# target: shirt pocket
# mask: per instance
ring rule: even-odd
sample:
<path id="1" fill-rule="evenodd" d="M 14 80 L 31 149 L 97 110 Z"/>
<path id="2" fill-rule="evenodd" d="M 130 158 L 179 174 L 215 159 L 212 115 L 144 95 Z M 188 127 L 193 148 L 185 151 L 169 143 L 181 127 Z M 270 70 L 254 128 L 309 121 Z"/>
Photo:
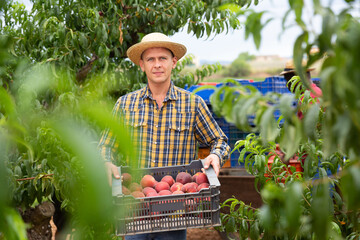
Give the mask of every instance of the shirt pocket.
<path id="1" fill-rule="evenodd" d="M 124 110 L 124 117 L 123 119 L 125 124 L 132 133 L 139 134 L 139 132 L 144 131 L 144 130 L 147 126 L 148 122 L 148 117 L 145 113 L 143 109 L 136 109 L 134 110 Z"/>
<path id="2" fill-rule="evenodd" d="M 178 134 L 185 131 L 189 131 L 190 129 L 190 122 L 191 122 L 189 118 L 186 118 L 186 114 L 182 113 L 176 112 L 168 123 L 168 128 L 169 130 L 174 132 L 174 134 Z"/>
<path id="3" fill-rule="evenodd" d="M 167 128 L 168 126 L 168 132 L 167 137 L 165 140 L 165 145 L 168 145 L 169 150 L 171 151 L 175 149 L 184 148 L 185 148 L 189 147 L 184 145 L 190 144 L 191 140 L 194 136 L 192 124 L 193 121 L 191 117 L 192 114 L 188 113 L 184 113 L 176 112 L 177 113 L 173 114 L 171 119 L 168 123 Z"/>

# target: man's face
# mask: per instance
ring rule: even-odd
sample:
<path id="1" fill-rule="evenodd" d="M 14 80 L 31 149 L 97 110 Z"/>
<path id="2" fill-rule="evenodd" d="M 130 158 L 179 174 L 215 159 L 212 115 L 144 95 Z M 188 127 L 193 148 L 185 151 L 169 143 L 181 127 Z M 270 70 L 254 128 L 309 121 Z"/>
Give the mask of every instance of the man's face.
<path id="1" fill-rule="evenodd" d="M 146 73 L 149 83 L 156 84 L 166 83 L 164 82 L 170 81 L 172 68 L 175 68 L 177 61 L 176 57 L 173 57 L 171 51 L 165 48 L 149 48 L 143 52 L 142 57 L 139 63 L 142 70 Z"/>

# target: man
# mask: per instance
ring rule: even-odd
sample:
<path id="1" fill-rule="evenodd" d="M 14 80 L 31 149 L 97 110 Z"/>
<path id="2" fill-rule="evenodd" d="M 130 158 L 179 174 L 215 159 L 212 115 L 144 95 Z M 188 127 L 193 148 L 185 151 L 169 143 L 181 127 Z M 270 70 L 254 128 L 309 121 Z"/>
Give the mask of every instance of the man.
<path id="1" fill-rule="evenodd" d="M 210 155 L 205 158 L 205 169 L 212 165 L 217 175 L 228 156 L 230 149 L 227 143 L 227 138 L 213 118 L 206 104 L 201 98 L 175 86 L 171 80 L 171 72 L 176 66 L 178 60 L 185 55 L 187 49 L 184 45 L 173 42 L 162 33 L 152 33 L 143 37 L 140 43 L 135 44 L 128 49 L 127 54 L 130 60 L 141 68 L 146 75 L 148 83 L 146 87 L 119 98 L 114 109 L 114 113 L 121 118 L 129 127 L 133 141 L 139 156 L 138 167 L 145 168 L 187 164 L 196 158 L 197 141 L 212 147 Z M 120 178 L 117 168 L 111 161 L 114 147 L 110 144 L 114 142 L 109 131 L 105 131 L 100 143 L 100 149 L 106 161 L 106 166 L 110 176 L 112 175 L 116 178 Z M 156 239 L 186 239 L 186 230 L 152 234 L 143 234 L 132 236 L 127 236 L 126 239 L 151 239 L 155 234 Z"/>
<path id="2" fill-rule="evenodd" d="M 285 67 L 284 70 L 278 75 L 283 75 L 287 83 L 288 89 L 291 91 L 292 86 L 290 81 L 293 77 L 297 75 L 293 61 L 294 60 L 290 60 L 285 63 Z M 311 77 L 311 73 L 309 73 L 315 69 L 313 68 L 308 68 L 306 72 L 307 79 L 310 81 L 310 97 L 315 99 L 322 96 L 322 91 L 316 84 L 312 82 Z M 280 147 L 278 143 L 276 146 L 276 151 L 281 161 L 282 161 L 286 164 L 288 164 L 290 160 L 297 160 L 299 156 L 295 155 L 287 161 L 285 162 L 284 157 L 285 159 L 285 153 L 280 150 Z M 303 119 L 303 115 L 302 111 L 299 110 L 297 114 L 297 115 L 299 119 Z M 308 154 L 304 154 L 301 158 L 302 163 L 304 164 L 304 160 L 306 159 L 307 155 Z M 268 160 L 272 161 L 275 155 L 274 155 L 268 159 Z M 306 61 L 303 61 L 301 65 L 306 66 Z M 302 96 L 299 102 L 300 104 L 303 99 L 303 97 Z M 295 86 L 294 91 L 296 88 Z"/>
<path id="3" fill-rule="evenodd" d="M 292 79 L 291 78 L 297 75 L 295 69 L 294 65 L 293 60 L 290 60 L 286 62 L 284 70 L 279 74 L 282 75 L 283 75 L 287 83 L 288 88 L 291 92 L 291 83 L 288 82 Z M 315 69 L 313 68 L 308 68 L 306 74 L 307 77 L 310 82 L 311 92 L 311 97 L 313 98 L 322 96 L 322 92 L 320 88 L 315 84 L 312 82 L 311 77 L 311 73 L 309 73 Z M 307 62 L 303 61 L 302 65 L 306 65 L 306 63 Z"/>

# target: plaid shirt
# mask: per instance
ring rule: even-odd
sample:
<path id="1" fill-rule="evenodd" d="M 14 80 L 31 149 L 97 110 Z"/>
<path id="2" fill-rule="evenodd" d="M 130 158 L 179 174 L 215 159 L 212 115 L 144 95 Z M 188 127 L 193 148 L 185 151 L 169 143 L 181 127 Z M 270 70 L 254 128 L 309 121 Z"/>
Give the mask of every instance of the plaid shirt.
<path id="1" fill-rule="evenodd" d="M 228 158 L 230 148 L 227 143 L 227 138 L 214 119 L 206 104 L 202 98 L 175 86 L 171 81 L 171 86 L 163 102 L 163 106 L 159 109 L 148 87 L 136 91 L 123 96 L 119 98 L 114 108 L 114 115 L 120 117 L 129 128 L 131 136 L 139 155 L 138 164 L 139 168 L 161 167 L 166 166 L 187 164 L 196 159 L 197 151 L 197 143 L 200 142 L 211 147 L 210 153 L 214 153 L 221 159 L 221 167 Z M 112 161 L 116 152 L 115 142 L 110 130 L 106 130 L 103 135 L 99 145 L 102 156 L 108 161 Z"/>

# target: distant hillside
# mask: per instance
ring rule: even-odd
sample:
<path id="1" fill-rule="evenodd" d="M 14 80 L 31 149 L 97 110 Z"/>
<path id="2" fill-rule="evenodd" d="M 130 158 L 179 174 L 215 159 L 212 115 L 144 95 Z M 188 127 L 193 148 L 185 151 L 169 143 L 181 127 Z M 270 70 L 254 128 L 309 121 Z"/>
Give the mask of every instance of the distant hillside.
<path id="1" fill-rule="evenodd" d="M 220 64 L 224 66 L 229 65 L 230 65 L 232 61 L 220 61 L 222 60 L 216 61 L 204 60 L 200 60 L 200 65 L 211 64 L 219 63 Z"/>
<path id="2" fill-rule="evenodd" d="M 290 58 L 285 58 L 275 55 L 272 55 L 268 56 L 258 56 L 253 60 L 249 62 L 250 67 L 251 65 L 251 70 L 253 74 L 262 73 L 268 73 L 272 75 L 276 75 L 281 72 L 282 69 L 284 68 L 285 64 L 289 59 Z"/>

